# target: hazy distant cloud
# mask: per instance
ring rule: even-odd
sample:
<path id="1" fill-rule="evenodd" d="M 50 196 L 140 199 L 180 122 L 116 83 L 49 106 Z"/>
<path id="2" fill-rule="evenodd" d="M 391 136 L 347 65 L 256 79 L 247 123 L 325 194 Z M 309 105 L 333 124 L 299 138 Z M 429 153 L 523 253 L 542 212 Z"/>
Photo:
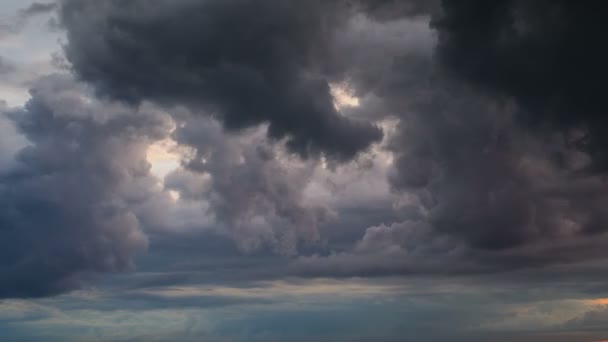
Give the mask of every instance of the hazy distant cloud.
<path id="1" fill-rule="evenodd" d="M 10 62 L 1 56 L 0 57 L 0 75 L 10 74 L 16 70 L 16 67 Z"/>
<path id="2" fill-rule="evenodd" d="M 213 217 L 224 224 L 239 244 L 257 246 L 269 241 L 280 250 L 294 252 L 298 240 L 321 241 L 318 228 L 330 211 L 303 205 L 301 190 L 312 176 L 286 161 L 275 149 L 282 144 L 303 158 L 323 155 L 342 162 L 353 159 L 384 136 L 373 121 L 356 121 L 345 113 L 367 120 L 390 118 L 397 122 L 386 146 L 393 159 L 388 177 L 394 193 L 416 199 L 418 207 L 402 209 L 412 219 L 424 221 L 429 242 L 446 235 L 466 251 L 462 268 L 478 263 L 499 270 L 528 263 L 558 263 L 570 261 L 545 247 L 550 244 L 565 249 L 590 247 L 605 229 L 608 218 L 601 209 L 608 197 L 605 180 L 585 170 L 595 169 L 601 157 L 595 127 L 601 127 L 600 76 L 584 83 L 574 68 L 563 66 L 568 51 L 582 51 L 580 33 L 593 38 L 600 21 L 592 18 L 604 9 L 574 5 L 505 1 L 498 4 L 437 2 L 353 1 L 290 3 L 275 1 L 200 1 L 107 3 L 64 0 L 60 9 L 62 22 L 69 34 L 65 52 L 77 76 L 95 86 L 99 94 L 136 103 L 148 99 L 167 106 L 186 106 L 194 115 L 207 114 L 223 124 L 214 128 L 207 119 L 188 119 L 175 133 L 176 140 L 195 149 L 197 158 L 185 166 L 209 179 L 198 195 L 206 199 Z M 343 113 L 334 109 L 329 84 L 344 81 L 363 99 L 359 107 Z M 587 61 L 575 60 L 586 67 L 584 74 L 603 73 L 603 48 L 597 47 Z M 198 196 L 188 191 L 194 178 L 175 175 L 170 178 L 174 188 L 191 197 Z M 522 118 L 535 116 L 560 124 L 537 130 Z M 247 134 L 245 128 L 258 127 L 267 124 L 265 136 L 234 143 Z M 437 36 L 407 21 L 431 17 Z M 360 253 L 353 245 L 335 253 Z M 262 20 L 252 19 L 250 12 L 263 13 Z M 593 260 L 602 253 L 580 253 Z M 421 37 L 399 35 L 414 30 Z M 555 17 L 538 17 L 548 9 Z M 580 108 L 586 114 L 566 116 Z M 562 70 L 567 81 L 560 78 L 554 70 Z M 546 54 L 560 51 L 553 60 Z M 363 30 L 383 33 L 356 34 Z"/>
<path id="3" fill-rule="evenodd" d="M 0 22 L 0 39 L 7 35 L 17 34 L 27 25 L 30 19 L 36 16 L 54 11 L 57 7 L 57 4 L 53 2 L 47 3 L 42 3 L 34 2 L 29 6 L 25 8 L 20 10 L 13 16 Z"/>
<path id="4" fill-rule="evenodd" d="M 35 2 L 31 4 L 31 5 L 24 9 L 19 12 L 22 16 L 32 16 L 40 14 L 47 13 L 53 11 L 57 8 L 57 4 L 54 2 L 43 3 Z"/>

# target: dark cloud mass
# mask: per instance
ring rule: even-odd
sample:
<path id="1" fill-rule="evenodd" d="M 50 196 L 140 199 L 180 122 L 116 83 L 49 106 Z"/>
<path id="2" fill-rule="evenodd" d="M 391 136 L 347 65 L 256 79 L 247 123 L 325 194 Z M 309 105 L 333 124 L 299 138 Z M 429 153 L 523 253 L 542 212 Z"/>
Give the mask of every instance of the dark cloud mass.
<path id="1" fill-rule="evenodd" d="M 269 142 L 285 139 L 287 149 L 304 157 L 324 155 L 343 162 L 352 159 L 383 136 L 373 121 L 393 118 L 397 123 L 385 146 L 394 156 L 388 179 L 395 195 L 416 199 L 416 204 L 407 205 L 399 221 L 424 220 L 425 241 L 450 241 L 442 251 L 430 249 L 441 258 L 455 250 L 464 263 L 498 270 L 528 263 L 555 263 L 581 259 L 573 254 L 564 257 L 547 245 L 561 246 L 566 251 L 581 245 L 590 246 L 583 259 L 603 256 L 593 245 L 602 240 L 608 218 L 603 213 L 607 185 L 601 173 L 604 153 L 602 84 L 605 74 L 606 50 L 601 43 L 603 4 L 594 1 L 588 5 L 561 1 L 442 1 L 311 1 L 303 2 L 265 1 L 87 1 L 65 0 L 60 3 L 60 18 L 67 32 L 66 56 L 76 77 L 93 84 L 99 95 L 136 104 L 148 99 L 166 107 L 184 106 L 195 116 L 181 123 L 173 136 L 178 143 L 192 147 L 197 157 L 167 179 L 167 184 L 189 200 L 205 200 L 216 223 L 225 228 L 244 251 L 267 245 L 281 253 L 296 254 L 298 241 L 321 241 L 318 228 L 331 214 L 330 209 L 305 203 L 303 193 L 313 176 L 314 163 L 299 168 Z M 361 106 L 347 110 L 334 108 L 330 85 L 345 81 L 361 99 Z M 379 253 L 341 246 L 328 261 L 364 255 L 380 261 L 390 258 L 377 246 Z M 406 273 L 414 262 L 408 259 L 395 266 Z M 395 249 L 408 250 L 410 243 L 395 241 Z M 359 245 L 375 230 L 369 227 Z M 382 225 L 400 224 L 388 218 Z M 417 20 L 431 28 L 424 32 Z M 409 236 L 407 223 L 400 231 Z M 226 132 L 214 124 L 219 120 Z"/>
<path id="2" fill-rule="evenodd" d="M 605 61 L 608 51 L 600 42 L 606 29 L 603 19 L 608 9 L 604 2 L 537 1 L 495 1 L 443 1 L 441 14 L 432 23 L 438 34 L 437 55 L 443 79 L 449 79 L 447 92 L 435 83 L 433 107 L 421 110 L 429 115 L 435 114 L 436 119 L 425 119 L 425 125 L 436 138 L 423 143 L 409 158 L 429 172 L 432 165 L 439 166 L 440 175 L 430 187 L 435 194 L 436 205 L 432 215 L 438 229 L 463 235 L 475 245 L 489 249 L 510 247 L 556 239 L 573 240 L 574 236 L 602 232 L 607 228 L 602 208 L 606 200 L 604 179 L 588 171 L 603 171 L 606 146 L 603 131 L 605 124 L 604 81 L 608 75 Z M 402 168 L 407 176 L 412 171 L 406 160 Z M 430 180 L 409 177 L 421 184 Z M 474 92 L 463 89 L 472 85 Z"/>
<path id="3" fill-rule="evenodd" d="M 594 158 L 594 167 L 603 170 L 607 167 L 606 152 L 607 142 L 603 131 L 606 126 L 605 82 L 608 77 L 608 47 L 604 44 L 606 28 L 605 18 L 608 13 L 608 4 L 602 1 L 531 1 L 508 0 L 504 1 L 443 1 L 443 14 L 433 22 L 439 34 L 438 56 L 442 64 L 455 76 L 466 80 L 483 92 L 489 92 L 513 98 L 526 109 L 526 121 L 536 124 L 548 123 L 568 133 L 578 129 L 585 133 L 581 136 L 573 137 L 570 143 L 579 145 L 589 151 Z"/>
<path id="4" fill-rule="evenodd" d="M 19 297 L 42 296 L 59 293 L 78 286 L 77 277 L 87 272 L 111 272 L 133 269 L 133 255 L 146 249 L 147 239 L 141 230 L 138 219 L 130 205 L 144 201 L 156 183 L 148 174 L 149 167 L 144 154 L 148 141 L 161 138 L 168 133 L 167 121 L 159 114 L 152 111 L 135 111 L 129 108 L 91 99 L 85 88 L 65 76 L 53 75 L 41 79 L 31 90 L 32 97 L 23 109 L 13 109 L 6 112 L 30 143 L 16 155 L 16 166 L 0 174 L 0 253 L 2 261 L 0 268 L 0 297 Z"/>
<path id="5" fill-rule="evenodd" d="M 388 69 L 377 69 L 372 78 L 353 78 L 356 89 L 365 89 L 383 100 L 372 108 L 399 117 L 397 129 L 388 146 L 396 158 L 389 177 L 393 190 L 407 197 L 415 194 L 431 227 L 431 232 L 439 237 L 445 234 L 464 243 L 468 251 L 452 241 L 459 253 L 450 255 L 452 246 L 433 254 L 442 271 L 499 272 L 521 267 L 577 262 L 605 257 L 605 252 L 596 247 L 605 243 L 607 223 L 603 208 L 608 200 L 602 164 L 605 149 L 603 129 L 604 125 L 603 83 L 605 78 L 605 47 L 600 43 L 605 25 L 600 18 L 605 12 L 603 2 L 587 4 L 555 1 L 444 2 L 431 22 L 438 39 L 433 59 L 429 59 L 424 52 L 395 55 Z M 327 258 L 305 260 L 307 272 L 318 265 L 321 274 L 341 273 L 354 274 L 419 272 L 421 268 L 408 266 L 417 259 L 404 252 L 400 257 L 382 257 L 385 247 L 363 258 L 355 247 L 351 252 L 331 255 Z M 391 22 L 412 14 L 406 10 L 394 12 L 388 17 L 374 15 L 372 5 L 370 9 L 373 19 Z M 395 246 L 404 249 L 407 245 L 396 241 Z M 438 264 L 425 267 L 429 272 Z M 443 259 L 446 252 L 451 260 Z"/>
<path id="6" fill-rule="evenodd" d="M 211 113 L 220 119 L 228 129 L 237 129 L 265 123 L 269 124 L 268 136 L 277 139 L 287 138 L 287 143 L 291 150 L 305 157 L 323 152 L 329 157 L 342 160 L 349 159 L 381 138 L 382 132 L 372 124 L 349 119 L 339 114 L 334 107 L 328 82 L 337 72 L 327 61 L 334 31 L 344 20 L 338 2 L 309 1 L 299 2 L 238 0 L 234 1 L 207 0 L 105 2 L 68 0 L 62 2 L 61 16 L 68 33 L 67 57 L 77 75 L 97 86 L 99 93 L 130 101 L 150 99 L 167 104 L 180 104 Z"/>

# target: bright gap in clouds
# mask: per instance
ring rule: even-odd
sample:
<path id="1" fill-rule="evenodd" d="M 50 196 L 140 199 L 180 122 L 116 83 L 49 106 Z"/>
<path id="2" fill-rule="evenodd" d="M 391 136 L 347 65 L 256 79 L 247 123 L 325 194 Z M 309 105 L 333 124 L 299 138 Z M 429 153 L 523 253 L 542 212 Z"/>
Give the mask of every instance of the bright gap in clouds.
<path id="1" fill-rule="evenodd" d="M 178 151 L 179 146 L 175 141 L 169 138 L 155 142 L 148 147 L 146 157 L 151 166 L 151 173 L 162 181 L 170 173 L 175 170 L 180 166 L 181 155 Z"/>
<path id="2" fill-rule="evenodd" d="M 169 174 L 180 167 L 180 161 L 183 159 L 185 151 L 183 146 L 179 146 L 172 138 L 166 138 L 150 145 L 147 151 L 147 159 L 151 166 L 151 173 L 162 181 Z M 330 84 L 330 91 L 333 98 L 335 108 L 339 111 L 344 108 L 351 107 L 358 107 L 360 104 L 360 99 L 354 95 L 352 90 L 344 83 Z M 171 194 L 174 198 L 177 195 Z"/>
<path id="3" fill-rule="evenodd" d="M 146 152 L 146 158 L 150 165 L 150 173 L 158 178 L 160 186 L 164 187 L 164 180 L 166 176 L 180 167 L 182 160 L 187 152 L 183 146 L 179 146 L 177 142 L 170 138 L 166 138 L 150 145 Z M 174 201 L 179 200 L 180 196 L 179 192 L 172 190 L 167 191 Z"/>
<path id="4" fill-rule="evenodd" d="M 334 100 L 334 106 L 339 112 L 342 108 L 349 107 L 357 107 L 361 104 L 359 98 L 354 95 L 351 89 L 349 89 L 347 85 L 343 83 L 338 84 L 330 84 L 330 91 L 332 96 Z"/>

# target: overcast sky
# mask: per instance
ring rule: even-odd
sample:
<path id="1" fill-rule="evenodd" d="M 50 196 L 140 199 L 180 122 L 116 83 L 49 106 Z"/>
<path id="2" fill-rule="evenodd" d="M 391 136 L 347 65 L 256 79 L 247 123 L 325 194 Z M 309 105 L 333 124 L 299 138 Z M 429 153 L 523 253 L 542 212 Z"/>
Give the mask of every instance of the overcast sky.
<path id="1" fill-rule="evenodd" d="M 55 2 L 4 0 L 0 7 L 0 341 L 551 341 L 598 342 L 608 340 L 608 147 L 605 95 L 608 53 L 605 41 L 607 6 L 604 2 L 542 1 L 292 0 L 59 0 Z"/>

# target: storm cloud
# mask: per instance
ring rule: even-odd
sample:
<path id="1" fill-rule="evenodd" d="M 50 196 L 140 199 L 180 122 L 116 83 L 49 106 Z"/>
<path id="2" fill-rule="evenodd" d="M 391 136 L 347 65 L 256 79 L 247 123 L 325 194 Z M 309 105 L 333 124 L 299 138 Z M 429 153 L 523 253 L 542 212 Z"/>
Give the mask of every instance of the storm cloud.
<path id="1" fill-rule="evenodd" d="M 31 99 L 23 109 L 6 109 L 4 114 L 9 116 L 29 143 L 17 153 L 15 165 L 0 176 L 0 195 L 1 201 L 0 220 L 3 262 L 0 268 L 0 297 L 17 297 L 40 296 L 58 293 L 78 286 L 78 276 L 90 272 L 110 272 L 133 269 L 133 255 L 146 249 L 148 240 L 141 230 L 138 219 L 129 204 L 145 200 L 147 194 L 153 191 L 155 182 L 149 175 L 149 166 L 145 159 L 146 141 L 161 138 L 168 133 L 167 121 L 160 113 L 138 111 L 122 106 L 99 102 L 88 97 L 85 87 L 76 83 L 66 76 L 54 75 L 41 79 L 31 90 Z"/>
<path id="2" fill-rule="evenodd" d="M 0 61 L 1 89 L 8 91 L 0 107 L 0 299 L 0 325 L 9 325 L 7 336 L 70 339 L 163 339 L 257 340 L 406 341 L 445 340 L 603 340 L 606 317 L 608 241 L 608 188 L 603 89 L 608 51 L 604 43 L 606 5 L 598 2 L 500 0 L 496 1 L 292 0 L 60 0 L 55 3 L 16 5 L 6 17 L 27 24 L 33 16 L 50 16 L 58 38 L 52 63 L 29 50 L 4 52 Z M 4 47 L 36 34 L 30 26 L 0 43 Z"/>
<path id="3" fill-rule="evenodd" d="M 294 255 L 300 242 L 311 243 L 318 242 L 319 238 L 318 226 L 333 217 L 330 209 L 321 205 L 306 204 L 303 199 L 303 190 L 311 179 L 316 163 L 303 161 L 297 161 L 282 149 L 269 143 L 265 137 L 265 129 L 255 129 L 239 134 L 227 134 L 216 120 L 191 115 L 174 133 L 174 139 L 183 145 L 192 147 L 195 152 L 193 157 L 185 164 L 186 170 L 176 171 L 166 177 L 166 185 L 180 193 L 185 200 L 206 200 L 209 204 L 209 211 L 216 223 L 222 225 L 243 251 L 250 252 L 263 248 L 269 248 L 281 254 Z"/>
<path id="4" fill-rule="evenodd" d="M 469 1 L 463 2 L 443 1 L 443 14 L 436 19 L 433 24 L 439 33 L 438 56 L 441 62 L 452 75 L 465 80 L 482 92 L 513 99 L 524 108 L 523 118 L 529 123 L 537 125 L 547 124 L 569 136 L 569 143 L 580 147 L 589 152 L 594 159 L 593 168 L 605 171 L 606 143 L 604 134 L 606 106 L 604 97 L 608 68 L 605 62 L 608 56 L 608 48 L 602 43 L 606 26 L 604 18 L 608 12 L 608 6 L 603 2 L 540 1 L 531 3 L 526 1 L 509 0 L 489 3 L 482 1 Z M 572 131 L 583 131 L 578 136 Z"/>
<path id="5" fill-rule="evenodd" d="M 409 220 L 426 220 L 428 235 L 449 236 L 467 245 L 476 263 L 502 260 L 502 253 L 551 262 L 553 255 L 531 255 L 530 249 L 545 253 L 544 244 L 586 244 L 604 229 L 606 218 L 601 209 L 606 199 L 603 178 L 589 170 L 599 170 L 601 134 L 594 133 L 601 125 L 600 76 L 585 84 L 581 78 L 595 70 L 602 74 L 603 49 L 599 45 L 589 57 L 581 57 L 581 35 L 592 37 L 601 31 L 587 13 L 597 14 L 602 9 L 556 2 L 525 3 L 512 0 L 489 4 L 480 2 L 352 1 L 289 3 L 266 1 L 202 1 L 106 3 L 65 0 L 60 5 L 61 20 L 67 31 L 66 56 L 78 78 L 93 84 L 99 95 L 136 104 L 149 99 L 167 107 L 183 105 L 195 116 L 175 131 L 176 142 L 192 147 L 197 157 L 184 165 L 200 177 L 208 177 L 208 187 L 192 194 L 175 173 L 169 180 L 184 195 L 205 198 L 214 217 L 234 232 L 236 241 L 261 244 L 255 240 L 268 233 L 249 234 L 262 229 L 251 224 L 280 227 L 293 226 L 296 230 L 271 229 L 269 236 L 289 234 L 289 254 L 295 253 L 296 240 L 317 241 L 319 226 L 330 211 L 303 205 L 302 191 L 312 176 L 313 161 L 307 175 L 298 174 L 296 163 L 279 162 L 288 157 L 275 151 L 282 144 L 303 158 L 323 156 L 343 162 L 354 160 L 382 137 L 378 120 L 393 119 L 395 130 L 384 145 L 395 159 L 387 177 L 395 194 L 416 199 L 418 207 L 407 206 Z M 352 110 L 335 106 L 331 87 L 344 81 L 363 102 Z M 232 143 L 253 129 L 266 134 L 240 145 Z M 431 26 L 427 33 L 411 23 L 419 20 Z M 423 36 L 408 38 L 404 34 L 412 30 Z M 223 125 L 209 130 L 214 119 Z M 377 54 L 373 51 L 390 51 L 391 55 Z M 585 64 L 585 70 L 571 67 Z"/>
<path id="6" fill-rule="evenodd" d="M 383 137 L 381 131 L 371 123 L 352 120 L 338 113 L 333 104 L 328 80 L 339 76 L 339 72 L 328 62 L 330 47 L 335 28 L 344 21 L 340 3 L 313 1 L 287 3 L 280 1 L 199 1 L 182 0 L 178 1 L 133 1 L 128 3 L 88 1 L 62 1 L 61 18 L 68 32 L 67 57 L 79 77 L 96 85 L 99 93 L 128 101 L 154 100 L 160 103 L 186 105 L 219 118 L 227 129 L 240 129 L 268 122 L 268 136 L 277 140 L 285 138 L 291 150 L 305 157 L 323 154 L 341 160 L 349 159 Z"/>

